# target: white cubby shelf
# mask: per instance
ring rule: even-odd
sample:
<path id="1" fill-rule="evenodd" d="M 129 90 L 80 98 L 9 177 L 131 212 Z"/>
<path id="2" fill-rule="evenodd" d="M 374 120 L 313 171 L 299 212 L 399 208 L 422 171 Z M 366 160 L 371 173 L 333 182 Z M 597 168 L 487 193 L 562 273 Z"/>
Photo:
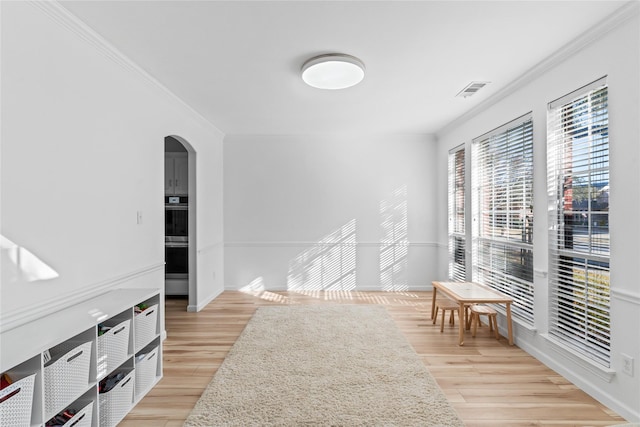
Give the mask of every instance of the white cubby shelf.
<path id="1" fill-rule="evenodd" d="M 163 294 L 157 289 L 115 289 L 67 308 L 59 310 L 0 334 L 0 374 L 8 374 L 13 383 L 0 391 L 0 427 L 45 427 L 52 418 L 67 419 L 63 426 L 86 427 L 112 427 L 117 425 L 126 415 L 162 378 L 162 330 L 160 310 L 163 305 Z M 109 387 L 104 386 L 109 381 Z"/>

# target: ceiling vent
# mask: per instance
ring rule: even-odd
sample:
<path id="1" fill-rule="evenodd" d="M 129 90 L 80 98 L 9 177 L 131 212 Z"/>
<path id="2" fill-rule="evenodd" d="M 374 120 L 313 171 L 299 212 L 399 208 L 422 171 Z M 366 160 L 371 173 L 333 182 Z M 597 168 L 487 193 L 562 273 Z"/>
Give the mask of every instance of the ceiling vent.
<path id="1" fill-rule="evenodd" d="M 472 96 L 485 86 L 491 82 L 474 81 L 469 84 L 462 90 L 455 96 L 465 98 Z"/>

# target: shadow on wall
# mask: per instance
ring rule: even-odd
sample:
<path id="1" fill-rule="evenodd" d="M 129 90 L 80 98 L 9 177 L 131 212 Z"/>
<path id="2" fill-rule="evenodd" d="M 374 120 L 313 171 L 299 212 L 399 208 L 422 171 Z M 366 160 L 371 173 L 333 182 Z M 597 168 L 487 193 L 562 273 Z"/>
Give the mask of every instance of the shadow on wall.
<path id="1" fill-rule="evenodd" d="M 292 259 L 289 263 L 286 289 L 289 291 L 308 294 L 322 291 L 335 292 L 347 292 L 356 290 L 356 255 L 358 243 L 356 237 L 356 219 L 352 219 L 327 235 Z M 381 291 L 403 292 L 408 290 L 407 267 L 408 244 L 407 193 L 406 184 L 394 190 L 388 198 L 380 202 L 380 216 L 382 237 L 379 243 L 379 268 Z M 240 291 L 257 296 L 266 293 L 263 277 L 258 277 L 240 289 Z M 276 299 L 284 297 L 273 294 Z"/>
<path id="2" fill-rule="evenodd" d="M 354 219 L 321 239 L 318 243 L 299 254 L 290 262 L 287 279 L 287 289 L 291 291 L 314 291 L 319 290 L 332 291 L 341 290 L 345 291 L 354 290 L 356 286 L 356 220 Z"/>
<path id="3" fill-rule="evenodd" d="M 408 242 L 407 195 L 407 187 L 403 185 L 392 192 L 391 196 L 380 203 L 380 211 L 382 234 L 382 239 L 380 243 L 380 281 L 383 291 L 408 291 L 407 268 Z"/>

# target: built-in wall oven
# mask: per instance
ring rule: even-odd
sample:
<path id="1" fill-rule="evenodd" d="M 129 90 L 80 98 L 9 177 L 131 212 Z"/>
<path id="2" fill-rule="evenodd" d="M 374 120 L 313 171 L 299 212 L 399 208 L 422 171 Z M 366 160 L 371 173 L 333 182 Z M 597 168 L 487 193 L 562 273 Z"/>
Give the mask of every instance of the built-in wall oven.
<path id="1" fill-rule="evenodd" d="M 165 197 L 165 238 L 178 238 L 176 240 L 188 240 L 188 198 L 184 196 L 173 196 L 169 197 Z"/>
<path id="2" fill-rule="evenodd" d="M 168 279 L 188 279 L 188 242 L 177 242 L 174 241 L 165 243 L 165 277 Z"/>
<path id="3" fill-rule="evenodd" d="M 168 295 L 188 295 L 189 261 L 188 215 L 188 198 L 184 196 L 167 196 L 165 199 L 165 293 Z"/>

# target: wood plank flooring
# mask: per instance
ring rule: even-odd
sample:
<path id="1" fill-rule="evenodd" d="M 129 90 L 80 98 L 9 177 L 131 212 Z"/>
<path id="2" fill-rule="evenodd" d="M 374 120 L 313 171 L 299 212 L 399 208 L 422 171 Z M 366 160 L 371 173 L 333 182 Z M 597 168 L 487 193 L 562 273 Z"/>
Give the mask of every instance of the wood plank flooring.
<path id="1" fill-rule="evenodd" d="M 431 292 L 304 292 L 260 292 L 253 295 L 240 292 L 225 292 L 199 313 L 186 313 L 187 299 L 166 299 L 166 320 L 167 338 L 164 344 L 164 378 L 131 412 L 119 426 L 124 427 L 180 427 L 258 306 L 292 304 L 383 304 L 437 381 L 467 426 L 517 427 L 532 426 L 608 426 L 625 422 L 622 418 L 593 399 L 568 381 L 515 346 L 509 346 L 504 337 L 498 341 L 490 335 L 486 325 L 478 330 L 476 338 L 468 336 L 463 347 L 457 346 L 457 328 L 446 323 L 444 333 L 439 332 L 439 320 L 434 326 L 430 318 Z"/>

